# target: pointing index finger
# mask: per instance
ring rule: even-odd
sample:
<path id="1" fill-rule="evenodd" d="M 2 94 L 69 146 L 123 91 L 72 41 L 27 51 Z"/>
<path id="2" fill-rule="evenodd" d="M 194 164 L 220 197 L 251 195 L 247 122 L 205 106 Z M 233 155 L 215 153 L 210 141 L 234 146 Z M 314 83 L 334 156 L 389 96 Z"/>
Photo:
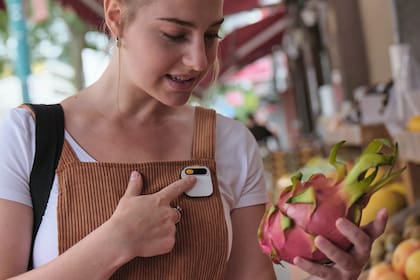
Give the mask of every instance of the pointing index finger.
<path id="1" fill-rule="evenodd" d="M 169 203 L 175 199 L 186 191 L 192 188 L 195 184 L 197 179 L 193 176 L 188 176 L 184 178 L 176 181 L 165 188 L 158 192 L 163 201 Z"/>

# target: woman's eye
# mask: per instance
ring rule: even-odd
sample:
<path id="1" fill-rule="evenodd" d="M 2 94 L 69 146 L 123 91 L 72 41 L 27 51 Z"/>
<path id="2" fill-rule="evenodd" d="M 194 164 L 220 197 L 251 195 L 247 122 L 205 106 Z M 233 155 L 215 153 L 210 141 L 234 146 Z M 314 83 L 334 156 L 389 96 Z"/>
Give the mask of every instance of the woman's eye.
<path id="1" fill-rule="evenodd" d="M 186 35 L 184 34 L 174 35 L 166 33 L 163 33 L 164 37 L 170 40 L 170 41 L 177 42 L 181 42 L 186 40 Z"/>
<path id="2" fill-rule="evenodd" d="M 185 33 L 179 34 L 162 33 L 165 39 L 169 40 L 170 42 L 179 43 L 187 41 L 188 39 L 187 35 Z M 205 33 L 204 37 L 206 41 L 213 41 L 218 40 L 223 38 L 217 33 Z"/>

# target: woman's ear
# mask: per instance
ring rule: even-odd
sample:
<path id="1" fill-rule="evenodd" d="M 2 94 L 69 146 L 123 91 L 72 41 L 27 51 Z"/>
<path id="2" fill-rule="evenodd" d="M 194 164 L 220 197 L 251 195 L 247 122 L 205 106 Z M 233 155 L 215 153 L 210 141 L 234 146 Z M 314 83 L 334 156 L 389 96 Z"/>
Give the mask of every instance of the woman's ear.
<path id="1" fill-rule="evenodd" d="M 121 0 L 104 0 L 104 12 L 105 22 L 111 33 L 114 37 L 120 37 L 121 30 L 122 24 L 122 11 Z"/>

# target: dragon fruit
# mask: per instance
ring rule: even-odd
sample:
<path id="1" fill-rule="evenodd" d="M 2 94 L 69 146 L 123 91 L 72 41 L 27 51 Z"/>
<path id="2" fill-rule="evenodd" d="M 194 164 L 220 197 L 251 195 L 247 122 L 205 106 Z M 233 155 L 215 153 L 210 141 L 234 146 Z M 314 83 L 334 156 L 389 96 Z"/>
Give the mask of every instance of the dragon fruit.
<path id="1" fill-rule="evenodd" d="M 335 168 L 334 175 L 327 176 L 321 173 L 312 174 L 307 180 L 303 182 L 301 173 L 296 174 L 291 178 L 292 184 L 281 191 L 277 198 L 273 197 L 273 202 L 267 209 L 263 217 L 258 230 L 258 240 L 263 252 L 269 256 L 274 263 L 288 262 L 293 264 L 293 259 L 298 256 L 320 263 L 327 263 L 331 261 L 314 245 L 314 238 L 319 235 L 323 236 L 344 250 L 349 250 L 352 244 L 336 229 L 335 223 L 338 218 L 344 217 L 359 225 L 361 218 L 362 210 L 366 205 L 371 195 L 403 172 L 404 168 L 394 171 L 394 166 L 397 159 L 398 148 L 397 144 L 392 144 L 388 139 L 373 139 L 351 167 L 345 162 L 337 161 L 337 154 L 340 148 L 344 145 L 345 141 L 339 142 L 330 150 L 329 161 Z M 380 167 L 386 172 L 378 172 Z"/>

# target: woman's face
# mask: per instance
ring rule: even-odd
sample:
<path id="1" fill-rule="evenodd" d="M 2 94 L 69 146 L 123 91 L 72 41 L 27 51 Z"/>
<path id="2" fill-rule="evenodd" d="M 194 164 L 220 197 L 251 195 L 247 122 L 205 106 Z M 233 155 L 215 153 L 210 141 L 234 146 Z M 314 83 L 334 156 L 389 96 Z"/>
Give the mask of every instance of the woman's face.
<path id="1" fill-rule="evenodd" d="M 122 38 L 121 63 L 121 75 L 136 87 L 163 103 L 170 106 L 177 106 L 185 104 L 189 98 L 192 91 L 212 65 L 216 57 L 219 39 L 218 34 L 223 18 L 223 0 L 155 0 L 141 7 L 134 18 L 124 29 Z"/>

